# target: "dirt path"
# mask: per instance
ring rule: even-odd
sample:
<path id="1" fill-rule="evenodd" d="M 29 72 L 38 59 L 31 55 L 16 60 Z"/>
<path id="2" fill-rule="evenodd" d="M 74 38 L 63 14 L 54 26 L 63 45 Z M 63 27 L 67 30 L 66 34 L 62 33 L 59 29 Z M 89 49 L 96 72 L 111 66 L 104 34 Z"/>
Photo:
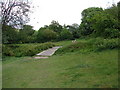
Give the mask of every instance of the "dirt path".
<path id="1" fill-rule="evenodd" d="M 61 48 L 61 46 L 58 46 L 51 48 L 43 51 L 35 55 L 37 55 L 37 56 L 33 58 L 40 59 L 44 59 L 49 57 L 47 56 L 52 56 L 55 52 L 56 51 L 60 48 Z"/>

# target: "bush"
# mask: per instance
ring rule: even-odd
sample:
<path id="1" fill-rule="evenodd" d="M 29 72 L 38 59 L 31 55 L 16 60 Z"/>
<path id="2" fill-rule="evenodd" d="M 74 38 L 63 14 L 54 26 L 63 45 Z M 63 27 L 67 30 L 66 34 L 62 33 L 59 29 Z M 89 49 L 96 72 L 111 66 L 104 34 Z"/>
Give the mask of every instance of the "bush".
<path id="1" fill-rule="evenodd" d="M 81 42 L 75 42 L 77 43 L 73 43 L 67 46 L 63 47 L 57 50 L 59 51 L 56 51 L 56 54 L 61 54 L 71 52 L 79 51 L 86 48 L 87 46 L 88 48 L 88 44 L 84 42 L 85 43 Z"/>
<path id="2" fill-rule="evenodd" d="M 19 57 L 24 56 L 33 56 L 38 53 L 42 51 L 52 47 L 55 46 L 53 43 L 47 42 L 49 43 L 35 44 L 11 44 L 3 45 L 3 55 L 6 56 L 15 56 Z"/>
<path id="3" fill-rule="evenodd" d="M 106 28 L 104 33 L 104 37 L 107 38 L 118 38 L 120 34 L 120 31 L 118 29 L 114 29 Z"/>
<path id="4" fill-rule="evenodd" d="M 97 38 L 96 40 L 93 44 L 94 49 L 98 50 L 97 51 L 106 49 L 110 49 L 119 48 L 118 39 L 100 39 L 98 40 Z"/>
<path id="5" fill-rule="evenodd" d="M 2 33 L 2 41 L 4 44 L 8 43 L 6 44 L 10 43 L 8 44 L 13 43 L 18 43 L 18 30 L 15 30 L 17 29 L 10 27 L 12 26 L 5 26 L 7 25 L 3 26 L 3 30 L 4 29 Z"/>
<path id="6" fill-rule="evenodd" d="M 51 30 L 47 29 L 46 30 L 42 30 L 41 32 L 41 30 L 38 32 L 37 39 L 38 42 L 45 42 L 49 41 L 54 40 L 57 38 L 57 33 Z"/>
<path id="7" fill-rule="evenodd" d="M 60 40 L 69 40 L 73 38 L 72 32 L 71 34 L 67 29 L 64 29 L 60 34 L 60 38 L 59 36 Z"/>
<path id="8" fill-rule="evenodd" d="M 17 48 L 14 50 L 15 56 L 33 56 L 36 52 L 37 54 L 37 52 L 34 45 L 33 46 L 31 45 L 27 46 L 29 45 L 24 45 L 20 46 L 19 48 Z"/>
<path id="9" fill-rule="evenodd" d="M 11 50 L 13 49 L 5 45 L 3 45 L 2 48 L 2 55 L 5 56 L 14 56 L 15 55 L 13 50 Z"/>
<path id="10" fill-rule="evenodd" d="M 98 38 L 95 38 L 87 40 L 84 42 L 79 42 L 73 43 L 69 45 L 59 49 L 56 53 L 57 54 L 61 54 L 65 53 L 78 51 L 82 53 L 83 52 L 97 51 L 101 51 L 107 49 L 112 49 L 119 48 L 118 39 L 108 39 Z"/>

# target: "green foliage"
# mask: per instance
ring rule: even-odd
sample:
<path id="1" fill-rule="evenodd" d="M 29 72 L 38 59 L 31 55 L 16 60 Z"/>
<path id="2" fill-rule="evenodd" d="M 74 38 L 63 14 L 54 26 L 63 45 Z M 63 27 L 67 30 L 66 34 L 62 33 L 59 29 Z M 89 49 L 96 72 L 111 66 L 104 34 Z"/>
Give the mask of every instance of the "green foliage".
<path id="1" fill-rule="evenodd" d="M 23 30 L 19 30 L 19 36 L 18 34 L 19 42 L 22 43 L 26 43 L 28 41 L 27 36 L 27 35 Z"/>
<path id="2" fill-rule="evenodd" d="M 69 40 L 73 38 L 73 36 L 71 32 L 66 29 L 62 30 L 62 32 L 60 34 L 60 38 L 59 36 L 60 40 Z"/>
<path id="3" fill-rule="evenodd" d="M 21 28 L 19 31 L 19 37 L 18 35 L 19 39 L 19 42 L 22 43 L 32 43 L 34 39 L 33 35 L 35 31 L 35 30 L 32 29 L 33 27 L 29 25 L 24 25 L 22 30 Z"/>
<path id="4" fill-rule="evenodd" d="M 51 30 L 47 29 L 45 30 L 40 30 L 38 31 L 37 40 L 39 42 L 45 42 L 57 39 L 57 33 Z"/>
<path id="5" fill-rule="evenodd" d="M 76 52 L 77 51 L 82 53 L 86 52 L 97 51 L 101 51 L 107 49 L 116 49 L 114 48 L 118 49 L 119 47 L 118 38 L 116 39 L 110 39 L 96 38 L 92 38 L 94 39 L 89 39 L 85 41 L 81 41 L 74 43 L 71 44 L 59 49 L 56 53 L 57 54 L 62 54 L 72 52 Z"/>
<path id="6" fill-rule="evenodd" d="M 58 22 L 53 20 L 49 26 L 48 28 L 51 30 L 53 30 L 55 32 L 60 33 L 62 31 L 62 27 Z"/>
<path id="7" fill-rule="evenodd" d="M 75 52 L 81 49 L 86 48 L 87 44 L 85 43 L 79 42 L 75 42 L 77 43 L 73 43 L 64 47 L 60 48 L 57 52 L 56 50 L 56 54 L 62 54 L 71 52 Z"/>
<path id="8" fill-rule="evenodd" d="M 38 51 L 37 48 L 36 50 L 34 44 L 33 46 L 29 45 L 30 46 L 26 45 L 28 46 L 24 45 L 23 46 L 19 46 L 21 47 L 15 49 L 14 54 L 15 52 L 15 56 L 21 57 L 22 56 L 31 56 L 35 55 Z"/>
<path id="9" fill-rule="evenodd" d="M 118 10 L 118 23 L 120 20 L 120 0 L 117 4 Z M 119 28 L 120 28 L 120 27 L 119 26 Z"/>
<path id="10" fill-rule="evenodd" d="M 13 49 L 5 45 L 2 45 L 2 53 L 3 57 L 6 56 L 14 56 L 14 52 Z"/>
<path id="11" fill-rule="evenodd" d="M 32 26 L 28 25 L 24 25 L 23 29 L 17 29 L 13 28 L 10 26 L 6 26 L 8 25 L 2 27 L 3 31 L 2 34 L 3 32 L 3 36 L 2 40 L 3 38 L 3 43 L 11 44 L 18 43 L 29 43 L 33 42 L 34 36 L 33 38 L 34 30 L 33 31 Z"/>
<path id="12" fill-rule="evenodd" d="M 113 49 L 117 48 L 118 50 L 119 46 L 118 39 L 104 39 L 99 38 L 95 39 L 93 42 L 92 40 L 94 50 L 97 51 L 99 51 L 107 49 Z"/>
<path id="13" fill-rule="evenodd" d="M 80 31 L 82 36 L 84 36 L 88 35 L 94 37 L 112 38 L 118 38 L 118 36 L 120 35 L 120 31 L 118 17 L 119 8 L 118 10 L 119 5 L 119 3 L 117 7 L 114 3 L 112 6 L 108 8 L 103 10 L 102 8 L 96 8 L 94 7 L 85 9 L 84 11 L 83 9 L 82 16 L 82 21 L 80 25 Z"/>
<path id="14" fill-rule="evenodd" d="M 28 35 L 28 36 L 33 35 L 34 31 L 32 26 L 28 25 L 24 25 L 22 30 L 24 30 L 22 31 Z"/>
<path id="15" fill-rule="evenodd" d="M 17 29 L 10 27 L 12 26 L 9 26 L 5 25 L 7 26 L 2 26 L 3 28 L 2 27 L 3 30 L 2 35 L 2 39 L 3 43 L 17 43 L 18 41 L 18 30 L 15 30 Z"/>
<path id="16" fill-rule="evenodd" d="M 11 44 L 3 45 L 3 56 L 19 56 L 17 57 L 26 56 L 32 56 L 42 51 L 52 47 L 55 46 L 54 44 L 49 42 L 50 43 L 36 44 Z"/>
<path id="17" fill-rule="evenodd" d="M 94 29 L 94 33 L 93 31 L 92 36 L 96 37 L 111 38 L 117 38 L 120 34 L 119 26 L 118 17 L 118 13 L 117 15 L 118 9 L 116 5 L 111 6 L 113 7 L 108 8 L 103 11 L 97 13 L 93 16 L 94 17 L 90 19 L 90 20 L 92 24 L 92 29 Z"/>
<path id="18" fill-rule="evenodd" d="M 94 17 L 93 16 L 99 12 L 103 11 L 103 9 L 102 8 L 94 7 L 90 7 L 92 8 L 88 8 L 84 10 L 83 10 L 81 14 L 82 14 L 82 21 L 80 26 L 81 34 L 82 35 L 84 36 L 89 35 L 95 30 L 93 29 L 92 28 L 92 24 L 90 20 Z"/>
<path id="19" fill-rule="evenodd" d="M 120 31 L 118 29 L 114 29 L 106 28 L 103 34 L 105 38 L 118 38 L 120 35 Z"/>
<path id="20" fill-rule="evenodd" d="M 83 10 L 81 14 L 82 14 L 82 18 L 84 22 L 84 18 L 89 18 L 87 17 L 91 18 L 93 18 L 91 17 L 99 11 L 103 11 L 103 9 L 102 8 L 94 7 L 90 7 L 92 8 L 88 8 L 84 10 Z"/>
<path id="21" fill-rule="evenodd" d="M 112 17 L 111 19 L 110 15 L 103 12 L 103 13 L 96 14 L 93 19 L 93 24 L 92 28 L 94 29 L 94 35 L 99 37 L 99 36 L 103 37 L 107 36 L 104 34 L 106 34 L 105 29 L 109 30 L 106 28 L 111 28 L 111 29 L 115 27 L 112 27 L 116 24 L 114 23 Z M 109 34 L 109 36 L 110 36 L 110 35 Z"/>
<path id="22" fill-rule="evenodd" d="M 3 25 L 2 30 L 3 28 L 3 43 L 11 44 L 18 43 L 38 43 L 52 41 L 69 40 L 79 38 L 85 38 L 89 37 L 89 38 L 93 37 L 94 38 L 98 37 L 105 38 L 118 38 L 120 35 L 120 25 L 119 27 L 120 22 L 118 18 L 119 18 L 119 14 L 120 3 L 118 3 L 118 5 L 113 4 L 112 6 L 103 10 L 102 8 L 96 7 L 91 7 L 86 9 L 82 11 L 82 21 L 80 25 L 79 25 L 75 23 L 71 25 L 65 25 L 63 26 L 58 23 L 58 21 L 55 21 L 53 20 L 50 25 L 46 25 L 43 27 L 42 27 L 37 31 L 33 30 L 33 27 L 29 25 L 23 25 L 23 28 L 21 29 L 17 29 L 10 27 L 12 26 Z"/>
<path id="23" fill-rule="evenodd" d="M 81 37 L 80 36 L 80 34 L 79 25 L 75 23 L 71 25 L 64 26 L 65 29 L 69 30 L 72 34 L 74 39 L 77 38 Z"/>
<path id="24" fill-rule="evenodd" d="M 118 29 L 120 29 L 119 27 L 120 21 L 119 23 L 118 17 L 119 13 L 118 15 L 119 9 L 119 7 L 114 4 L 112 6 L 104 10 L 104 11 L 106 14 L 110 14 L 108 15 L 113 19 L 111 20 L 115 23 L 113 27 L 113 28 Z"/>

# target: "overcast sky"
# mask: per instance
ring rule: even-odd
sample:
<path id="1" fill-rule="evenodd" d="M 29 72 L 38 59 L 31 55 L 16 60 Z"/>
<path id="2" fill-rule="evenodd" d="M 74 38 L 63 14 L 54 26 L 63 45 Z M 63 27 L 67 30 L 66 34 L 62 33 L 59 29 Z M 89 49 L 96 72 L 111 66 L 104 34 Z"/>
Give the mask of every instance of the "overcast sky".
<path id="1" fill-rule="evenodd" d="M 105 8 L 111 6 L 114 2 L 115 4 L 120 1 L 118 0 L 29 0 L 32 2 L 32 6 L 34 6 L 33 11 L 33 12 L 30 16 L 30 22 L 28 24 L 33 26 L 35 30 L 38 30 L 39 28 L 45 26 L 43 25 L 48 25 L 50 24 L 52 20 L 58 21 L 60 23 L 58 24 L 64 25 L 64 24 L 68 25 L 72 25 L 74 23 L 80 24 L 81 20 L 81 12 L 85 9 L 89 7 L 100 7 Z"/>

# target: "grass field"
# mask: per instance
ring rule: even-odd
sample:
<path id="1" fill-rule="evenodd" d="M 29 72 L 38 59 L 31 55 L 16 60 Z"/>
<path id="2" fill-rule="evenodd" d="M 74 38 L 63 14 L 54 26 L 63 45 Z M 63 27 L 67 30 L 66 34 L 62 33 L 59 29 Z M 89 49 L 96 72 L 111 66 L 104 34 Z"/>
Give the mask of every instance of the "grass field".
<path id="1" fill-rule="evenodd" d="M 77 42 L 82 42 L 80 43 L 72 44 L 71 40 L 67 41 L 54 42 L 54 44 L 59 46 L 63 46 L 63 49 L 58 50 L 57 54 L 53 55 L 54 56 L 47 58 L 49 59 L 35 59 L 32 57 L 5 57 L 3 61 L 3 78 L 2 82 L 3 88 L 117 88 L 118 86 L 118 50 L 116 49 L 107 49 L 100 51 L 88 51 L 84 53 L 83 51 L 78 51 L 84 46 L 84 42 L 87 42 L 91 40 L 87 39 L 89 40 L 82 39 L 78 39 Z M 112 43 L 104 43 L 102 44 L 106 47 L 112 44 L 113 44 L 113 46 L 119 45 Z M 61 51 L 62 50 L 66 51 L 62 55 Z M 74 52 L 72 51 L 71 53 L 71 49 L 75 51 Z M 99 46 L 99 42 L 97 42 L 97 43 Z M 80 47 L 77 46 L 81 45 L 80 46 Z M 85 51 L 87 50 L 86 48 Z"/>
<path id="2" fill-rule="evenodd" d="M 31 57 L 13 57 L 3 58 L 6 59 L 3 63 L 3 88 L 113 88 L 118 87 L 118 63 L 118 54 L 117 50 L 106 50 L 104 51 L 95 53 L 93 52 L 83 54 L 76 52 L 67 54 L 59 55 L 55 55 L 47 59 L 34 59 Z M 70 43 L 69 40 L 68 43 Z"/>
<path id="3" fill-rule="evenodd" d="M 2 89 L 2 61 L 0 61 L 0 89 Z"/>

